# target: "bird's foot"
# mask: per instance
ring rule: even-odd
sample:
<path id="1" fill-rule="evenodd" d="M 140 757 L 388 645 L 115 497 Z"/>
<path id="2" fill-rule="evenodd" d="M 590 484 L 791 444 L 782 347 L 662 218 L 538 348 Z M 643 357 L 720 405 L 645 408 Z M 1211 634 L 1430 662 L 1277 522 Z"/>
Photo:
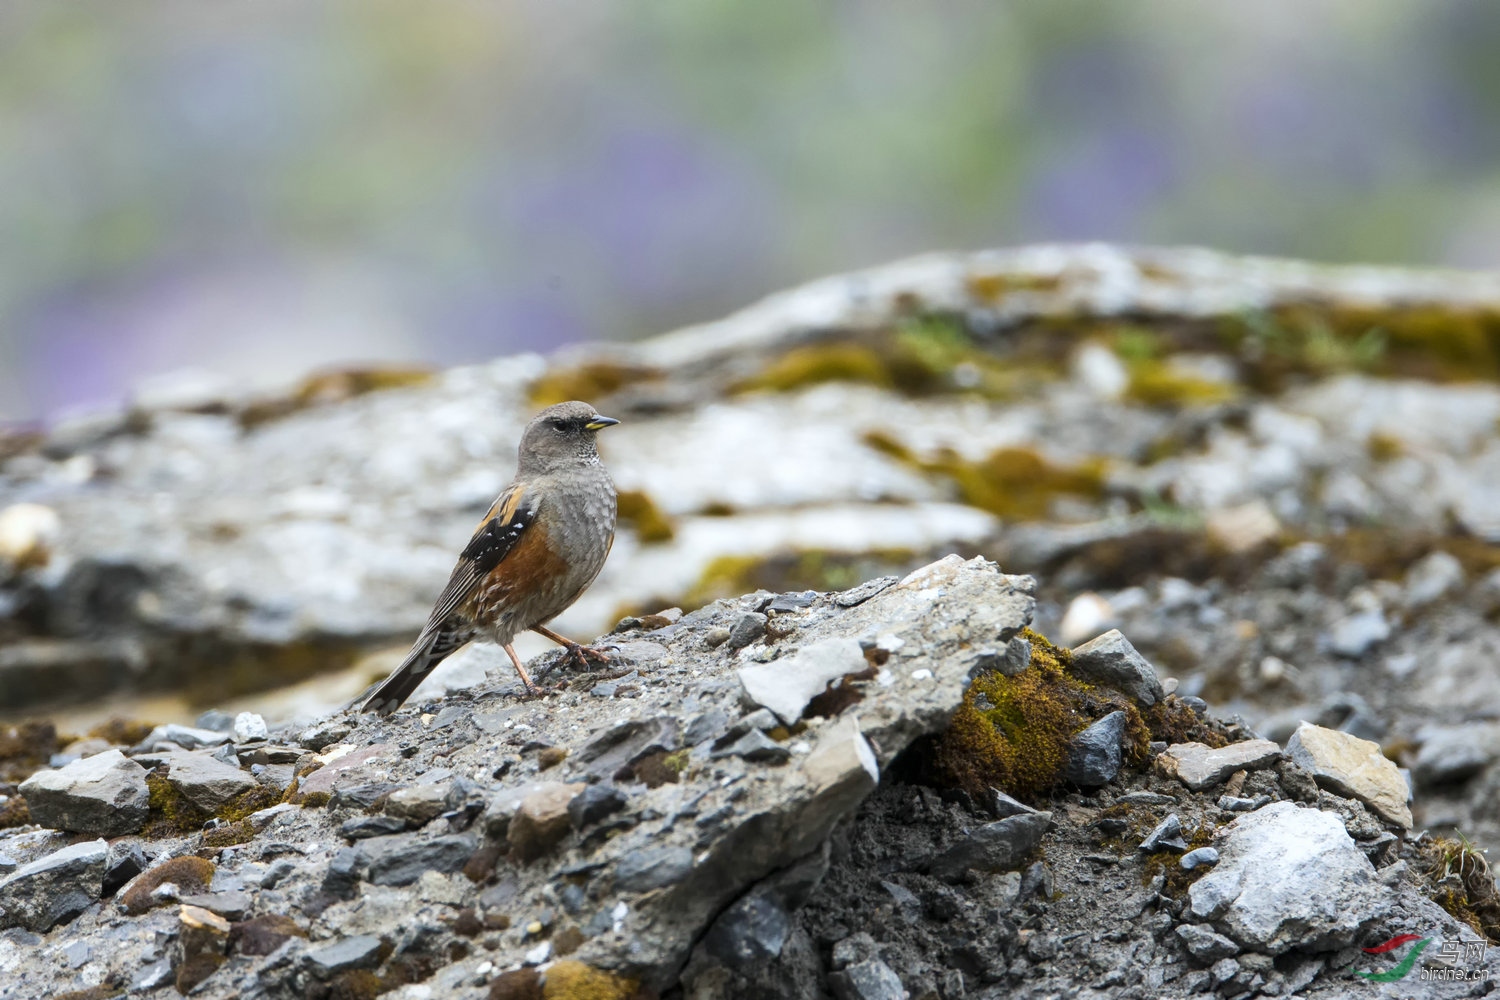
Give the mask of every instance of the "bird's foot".
<path id="1" fill-rule="evenodd" d="M 611 661 L 610 656 L 602 650 L 576 643 L 569 643 L 565 648 L 562 664 L 575 666 L 581 669 L 588 669 L 591 663 L 597 663 L 601 665 L 608 665 Z"/>

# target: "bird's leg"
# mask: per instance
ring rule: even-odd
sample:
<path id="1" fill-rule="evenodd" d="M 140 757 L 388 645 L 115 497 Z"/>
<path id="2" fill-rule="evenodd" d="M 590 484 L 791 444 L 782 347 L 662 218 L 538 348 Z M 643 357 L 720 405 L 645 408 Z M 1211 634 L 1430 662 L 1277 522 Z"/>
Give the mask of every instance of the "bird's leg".
<path id="1" fill-rule="evenodd" d="M 541 625 L 536 625 L 531 630 L 566 648 L 566 659 L 575 660 L 579 667 L 586 669 L 590 660 L 603 664 L 610 663 L 610 657 L 602 651 L 573 641 Z"/>
<path id="2" fill-rule="evenodd" d="M 502 647 L 509 656 L 520 678 L 528 692 L 532 694 L 542 694 L 543 692 L 531 679 L 524 667 L 521 660 L 512 645 L 508 643 Z"/>

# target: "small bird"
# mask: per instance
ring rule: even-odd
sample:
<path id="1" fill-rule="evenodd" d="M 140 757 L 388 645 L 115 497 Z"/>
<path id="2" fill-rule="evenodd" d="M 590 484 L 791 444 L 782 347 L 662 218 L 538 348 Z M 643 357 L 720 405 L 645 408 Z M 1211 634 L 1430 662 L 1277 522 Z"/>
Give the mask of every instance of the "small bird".
<path id="1" fill-rule="evenodd" d="M 583 665 L 590 659 L 608 663 L 607 654 L 573 641 L 544 626 L 580 598 L 601 571 L 613 544 L 617 502 L 615 485 L 598 457 L 595 433 L 620 421 L 600 415 L 587 402 L 571 401 L 547 407 L 533 418 L 522 434 L 515 478 L 489 509 L 459 559 L 426 624 L 404 661 L 363 703 L 361 711 L 388 714 L 398 709 L 437 664 L 474 638 L 489 638 L 505 649 L 528 692 L 539 693 L 512 645 L 517 633 L 532 630 L 567 648 L 568 656 Z"/>

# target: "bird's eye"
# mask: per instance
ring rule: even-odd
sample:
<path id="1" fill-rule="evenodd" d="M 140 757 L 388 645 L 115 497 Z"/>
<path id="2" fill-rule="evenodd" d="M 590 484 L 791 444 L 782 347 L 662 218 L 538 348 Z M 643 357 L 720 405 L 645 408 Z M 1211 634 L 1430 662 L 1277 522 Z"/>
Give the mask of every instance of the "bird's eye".
<path id="1" fill-rule="evenodd" d="M 560 431 L 564 431 L 567 429 L 566 422 L 561 418 L 553 418 L 549 420 L 550 426 L 554 429 Z"/>

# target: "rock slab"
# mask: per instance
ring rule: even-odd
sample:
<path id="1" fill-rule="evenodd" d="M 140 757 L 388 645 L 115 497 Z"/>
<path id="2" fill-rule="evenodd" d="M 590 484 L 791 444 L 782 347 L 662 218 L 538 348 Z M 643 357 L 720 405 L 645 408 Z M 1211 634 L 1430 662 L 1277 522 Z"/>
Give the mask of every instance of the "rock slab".
<path id="1" fill-rule="evenodd" d="M 1319 786 L 1346 797 L 1352 797 L 1364 802 L 1383 818 L 1406 829 L 1412 828 L 1413 818 L 1408 804 L 1409 788 L 1396 765 L 1383 755 L 1378 744 L 1343 732 L 1304 723 L 1293 734 L 1287 745 L 1287 752 L 1293 761 L 1311 773 Z"/>
<path id="2" fill-rule="evenodd" d="M 20 790 L 35 821 L 55 829 L 106 836 L 116 836 L 138 832 L 147 820 L 149 794 L 145 768 L 125 756 L 116 748 L 85 758 L 77 760 L 58 770 L 40 771 L 21 784 Z"/>
<path id="3" fill-rule="evenodd" d="M 1199 791 L 1224 781 L 1236 771 L 1261 769 L 1272 765 L 1282 757 L 1281 747 L 1269 740 L 1250 740 L 1219 748 L 1212 748 L 1200 743 L 1192 742 L 1172 745 L 1156 759 L 1156 767 L 1166 776 L 1176 778 L 1192 791 Z"/>
<path id="4" fill-rule="evenodd" d="M 1293 949 L 1330 950 L 1350 946 L 1361 930 L 1390 912 L 1392 891 L 1382 884 L 1369 860 L 1350 837 L 1338 815 L 1279 801 L 1230 823 L 1218 842 L 1220 859 L 1216 867 L 1189 887 L 1189 908 L 1193 920 L 1213 923 L 1219 931 L 1245 948 L 1274 955 Z"/>

